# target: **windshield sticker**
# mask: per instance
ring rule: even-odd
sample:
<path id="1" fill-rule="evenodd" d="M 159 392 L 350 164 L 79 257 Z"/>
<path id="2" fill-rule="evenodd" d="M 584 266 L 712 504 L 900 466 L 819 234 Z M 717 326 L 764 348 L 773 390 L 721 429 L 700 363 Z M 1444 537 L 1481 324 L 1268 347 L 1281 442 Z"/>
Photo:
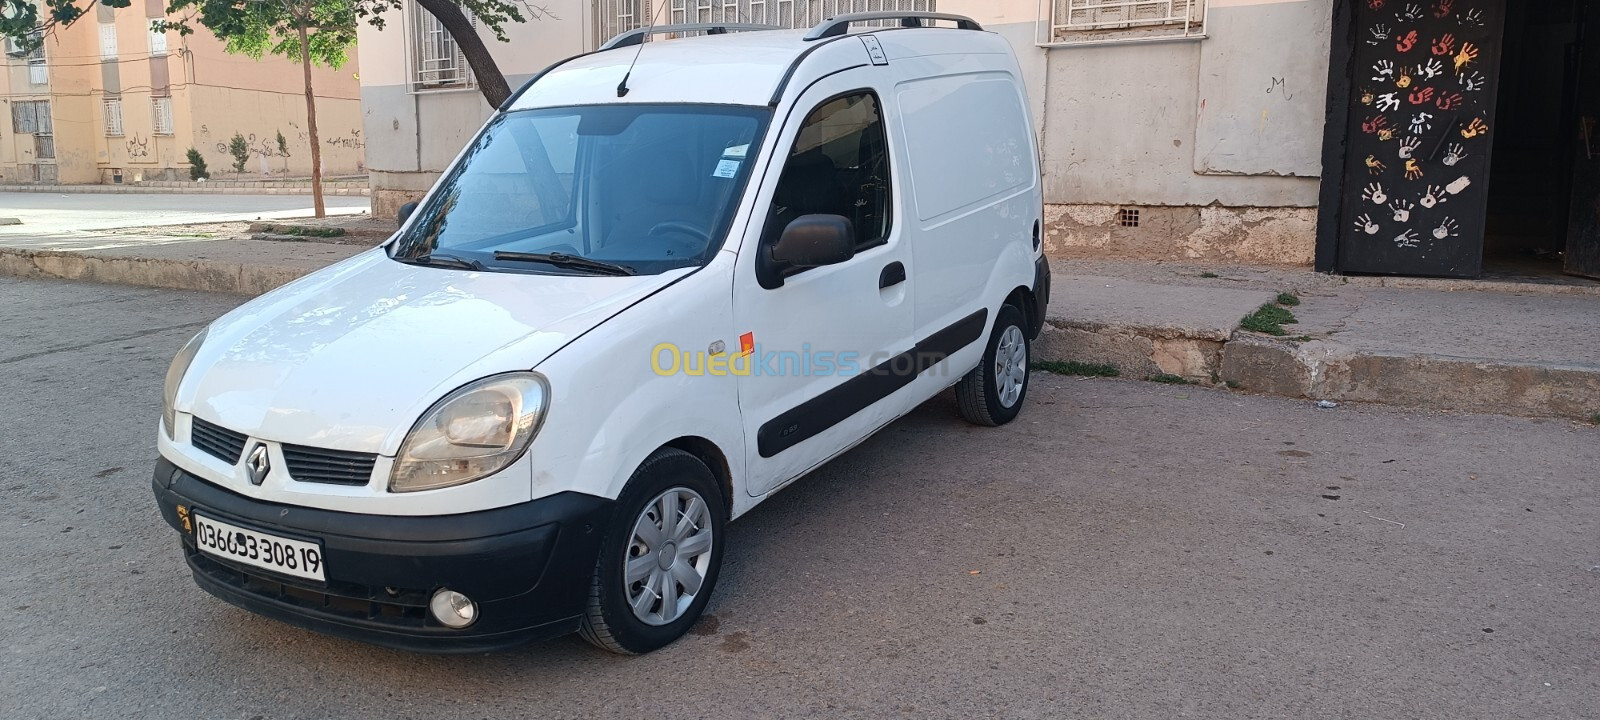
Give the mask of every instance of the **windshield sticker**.
<path id="1" fill-rule="evenodd" d="M 733 178 L 737 175 L 741 164 L 739 161 L 734 160 L 722 159 L 713 173 L 713 177 L 728 179 Z"/>
<path id="2" fill-rule="evenodd" d="M 748 154 L 749 144 L 726 148 L 722 157 L 736 159 L 744 159 Z"/>

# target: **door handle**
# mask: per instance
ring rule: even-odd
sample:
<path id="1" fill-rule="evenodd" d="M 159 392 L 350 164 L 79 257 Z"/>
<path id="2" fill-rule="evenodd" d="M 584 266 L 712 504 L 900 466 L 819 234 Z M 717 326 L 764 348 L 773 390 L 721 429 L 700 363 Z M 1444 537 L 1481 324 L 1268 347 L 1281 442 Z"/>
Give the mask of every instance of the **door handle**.
<path id="1" fill-rule="evenodd" d="M 880 289 L 886 289 L 902 283 L 906 281 L 907 277 L 904 266 L 901 262 L 895 261 L 884 268 L 880 275 Z"/>

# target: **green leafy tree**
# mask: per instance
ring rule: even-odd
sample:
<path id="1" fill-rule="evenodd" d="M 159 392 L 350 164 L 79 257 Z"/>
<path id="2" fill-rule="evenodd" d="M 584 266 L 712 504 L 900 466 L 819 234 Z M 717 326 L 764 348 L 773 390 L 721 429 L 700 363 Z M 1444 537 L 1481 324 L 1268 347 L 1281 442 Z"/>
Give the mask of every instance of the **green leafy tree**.
<path id="1" fill-rule="evenodd" d="M 234 159 L 233 166 L 236 173 L 242 173 L 244 170 L 249 158 L 249 146 L 245 137 L 239 133 L 235 133 L 230 140 L 228 147 L 230 153 Z"/>

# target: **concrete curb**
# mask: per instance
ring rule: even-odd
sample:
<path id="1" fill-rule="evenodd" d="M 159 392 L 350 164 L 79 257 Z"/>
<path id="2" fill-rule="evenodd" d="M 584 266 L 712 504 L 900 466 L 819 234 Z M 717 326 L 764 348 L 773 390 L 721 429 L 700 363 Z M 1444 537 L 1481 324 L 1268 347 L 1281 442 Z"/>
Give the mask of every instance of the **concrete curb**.
<path id="1" fill-rule="evenodd" d="M 79 252 L 0 248 L 0 275 L 39 279 L 59 279 L 187 290 L 218 292 L 255 296 L 262 294 L 312 272 L 313 268 L 263 265 L 199 259 L 185 260 L 94 254 Z"/>
<path id="2" fill-rule="evenodd" d="M 1116 366 L 1123 376 L 1136 379 L 1161 374 L 1177 375 L 1199 384 L 1228 384 L 1243 391 L 1305 399 L 1376 403 L 1434 410 L 1590 420 L 1600 411 L 1600 365 L 1521 363 L 1491 359 L 1361 351 L 1327 340 L 1296 341 L 1236 330 L 1223 339 L 1208 336 L 1174 334 L 1171 328 L 1116 326 L 1051 318 L 1034 348 L 1036 360 L 1104 364 Z"/>

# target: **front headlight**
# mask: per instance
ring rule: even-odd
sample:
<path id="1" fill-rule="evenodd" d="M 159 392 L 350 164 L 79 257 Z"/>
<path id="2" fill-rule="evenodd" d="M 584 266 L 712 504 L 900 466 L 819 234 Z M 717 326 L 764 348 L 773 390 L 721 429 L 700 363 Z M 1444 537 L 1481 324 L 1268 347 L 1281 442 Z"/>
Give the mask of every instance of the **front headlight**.
<path id="1" fill-rule="evenodd" d="M 169 440 L 175 440 L 175 428 L 176 412 L 175 405 L 177 390 L 183 378 L 193 361 L 207 334 L 209 328 L 205 328 L 189 340 L 179 351 L 172 361 L 165 376 L 162 423 L 164 433 Z"/>
<path id="2" fill-rule="evenodd" d="M 389 486 L 390 492 L 408 492 L 442 488 L 471 482 L 493 474 L 507 467 L 522 455 L 537 432 L 546 413 L 549 394 L 548 382 L 538 373 L 512 373 L 488 378 L 464 386 L 442 399 L 425 413 L 406 437 L 395 460 Z"/>

